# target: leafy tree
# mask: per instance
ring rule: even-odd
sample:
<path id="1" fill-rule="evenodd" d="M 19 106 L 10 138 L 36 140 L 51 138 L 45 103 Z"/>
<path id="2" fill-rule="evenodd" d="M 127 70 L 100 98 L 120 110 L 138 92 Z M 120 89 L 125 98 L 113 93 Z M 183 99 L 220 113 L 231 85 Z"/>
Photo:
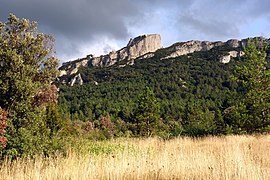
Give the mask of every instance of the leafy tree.
<path id="1" fill-rule="evenodd" d="M 263 46 L 260 41 L 250 41 L 248 45 L 245 49 L 245 63 L 241 66 L 237 66 L 235 73 L 234 80 L 239 83 L 240 93 L 239 95 L 241 99 L 238 104 L 229 108 L 225 110 L 226 116 L 230 122 L 231 127 L 237 132 L 249 132 L 260 131 L 270 125 L 270 69 L 267 69 L 267 61 L 266 59 L 267 55 L 266 51 L 267 47 Z"/>
<path id="2" fill-rule="evenodd" d="M 160 106 L 159 102 L 157 98 L 155 98 L 154 92 L 149 88 L 147 88 L 144 93 L 140 94 L 138 97 L 137 102 L 137 106 L 135 110 L 134 118 L 135 118 L 136 129 L 137 135 L 148 136 L 155 134 L 157 130 L 158 125 L 160 118 L 160 113 L 159 115 L 160 110 Z"/>
<path id="3" fill-rule="evenodd" d="M 58 72 L 57 68 L 58 64 L 58 60 L 53 55 L 53 37 L 37 32 L 37 23 L 24 19 L 18 19 L 15 15 L 10 14 L 7 22 L 0 22 L 0 106 L 8 112 L 8 126 L 6 134 L 8 142 L 4 151 L 6 155 L 15 156 L 27 154 L 33 155 L 37 152 L 43 152 L 45 145 L 49 141 L 46 137 L 48 130 L 46 126 L 45 116 L 46 102 L 42 103 L 39 96 L 51 83 L 57 76 Z"/>

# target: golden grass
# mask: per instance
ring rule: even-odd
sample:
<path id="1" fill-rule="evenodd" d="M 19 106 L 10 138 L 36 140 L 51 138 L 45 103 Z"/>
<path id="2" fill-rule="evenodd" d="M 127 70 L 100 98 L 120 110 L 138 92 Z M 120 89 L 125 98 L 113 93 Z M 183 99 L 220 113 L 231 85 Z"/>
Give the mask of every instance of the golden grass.
<path id="1" fill-rule="evenodd" d="M 92 179 L 188 179 L 240 179 L 265 180 L 270 179 L 270 135 L 262 135 L 260 136 L 234 136 L 214 137 L 198 138 L 198 139 L 183 137 L 165 141 L 156 138 L 142 139 L 120 139 L 103 142 L 99 142 L 86 144 L 78 150 L 70 150 L 67 156 L 46 159 L 42 158 L 38 158 L 34 160 L 23 159 L 12 162 L 6 160 L 0 167 L 0 179 L 12 179 L 16 180 L 25 179 L 47 179 L 51 180 L 66 179 L 81 179 L 85 180 Z"/>

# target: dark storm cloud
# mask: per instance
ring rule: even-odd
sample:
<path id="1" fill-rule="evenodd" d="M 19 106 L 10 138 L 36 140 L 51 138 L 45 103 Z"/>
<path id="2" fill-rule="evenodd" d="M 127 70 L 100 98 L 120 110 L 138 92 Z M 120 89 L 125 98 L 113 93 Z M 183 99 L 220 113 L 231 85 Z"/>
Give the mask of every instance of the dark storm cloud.
<path id="1" fill-rule="evenodd" d="M 191 15 L 189 15 L 189 16 L 185 14 L 186 15 L 182 15 L 179 20 L 182 23 L 180 24 L 184 24 L 184 27 L 185 28 L 181 27 L 192 34 L 194 33 L 198 36 L 202 36 L 200 37 L 206 36 L 210 36 L 214 38 L 219 38 L 226 37 L 230 36 L 234 34 L 238 34 L 239 32 L 238 28 L 233 24 L 229 22 L 219 19 L 221 20 L 218 20 L 214 19 L 206 21 L 202 21 L 199 19 Z"/>
<path id="2" fill-rule="evenodd" d="M 94 40 L 96 37 L 101 35 L 117 39 L 121 39 L 128 38 L 129 36 L 127 27 L 125 23 L 126 19 L 137 16 L 137 10 L 131 1 L 123 0 L 48 0 L 1 0 L 0 11 L 0 21 L 6 21 L 9 13 L 13 13 L 20 17 L 38 21 L 41 31 L 54 35 L 56 39 L 58 52 L 63 53 L 78 53 L 80 50 L 79 44 L 84 43 L 88 43 Z"/>
<path id="3" fill-rule="evenodd" d="M 47 1 L 39 0 L 10 0 L 6 1 L 2 0 L 0 14 L 3 21 L 3 17 L 7 17 L 10 12 L 14 13 L 18 16 L 38 21 L 40 25 L 45 26 L 50 30 L 54 32 L 69 35 L 73 38 L 83 39 L 86 36 L 93 36 L 97 34 L 107 33 L 118 38 L 121 37 L 127 36 L 127 27 L 126 29 L 123 19 L 135 15 L 136 10 L 130 1 L 122 0 L 113 0 L 115 1 L 107 0 L 45 0 Z"/>
<path id="4" fill-rule="evenodd" d="M 70 58 L 85 56 L 86 54 L 93 53 L 93 49 L 99 48 L 104 52 L 117 47 L 119 42 L 123 43 L 133 36 L 146 33 L 160 33 L 165 46 L 169 45 L 177 41 L 183 41 L 192 39 L 211 40 L 225 40 L 229 38 L 238 38 L 243 35 L 249 35 L 249 29 L 258 26 L 252 30 L 260 31 L 260 26 L 263 22 L 264 29 L 267 25 L 270 29 L 270 0 L 224 0 L 220 1 L 214 0 L 132 0 L 0 0 L 0 20 L 5 21 L 9 13 L 14 13 L 19 17 L 25 18 L 38 21 L 39 25 L 39 29 L 43 32 L 52 34 L 56 40 L 56 47 L 57 55 L 64 60 L 70 60 Z M 258 19 L 264 19 L 259 22 Z"/>

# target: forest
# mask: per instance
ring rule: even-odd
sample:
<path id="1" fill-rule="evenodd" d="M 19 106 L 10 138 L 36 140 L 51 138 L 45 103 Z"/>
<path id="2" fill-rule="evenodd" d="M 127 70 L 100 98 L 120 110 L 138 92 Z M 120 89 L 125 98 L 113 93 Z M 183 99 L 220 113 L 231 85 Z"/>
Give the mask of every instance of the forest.
<path id="1" fill-rule="evenodd" d="M 264 64 L 265 71 L 269 71 L 269 59 L 267 55 L 268 47 L 259 47 L 260 43 L 253 39 L 253 47 L 243 48 L 233 48 L 226 45 L 214 48 L 208 51 L 201 51 L 173 58 L 160 60 L 169 53 L 167 48 L 159 49 L 152 58 L 135 60 L 135 64 L 122 67 L 117 64 L 110 67 L 82 67 L 79 71 L 84 82 L 84 85 L 69 86 L 60 84 L 59 107 L 62 114 L 73 122 L 78 122 L 91 123 L 94 128 L 102 129 L 111 133 L 105 133 L 108 137 L 115 136 L 124 136 L 157 135 L 166 138 L 182 135 L 196 136 L 226 134 L 236 134 L 256 132 L 263 132 L 269 130 L 269 115 L 267 118 L 268 123 L 246 117 L 246 120 L 239 121 L 238 114 L 240 110 L 232 109 L 243 102 L 243 100 L 248 92 L 244 84 L 249 80 L 244 78 L 255 78 L 255 82 L 257 77 L 244 76 L 239 68 L 248 66 L 247 58 L 248 54 L 254 58 L 258 58 L 262 59 L 258 53 L 262 51 L 265 52 Z M 238 57 L 233 59 L 227 64 L 219 63 L 219 57 L 228 54 L 229 51 L 241 51 L 245 49 L 247 55 L 243 57 Z M 148 124 L 145 122 L 149 114 L 144 114 L 141 110 L 142 103 L 146 106 L 144 111 L 150 113 L 152 117 Z M 108 120 L 111 125 L 109 129 L 101 123 L 104 118 Z M 269 110 L 269 92 L 264 92 L 268 102 L 265 108 Z M 66 80 L 69 81 L 70 76 L 66 76 Z M 146 129 L 151 130 L 146 134 Z M 98 85 L 93 83 L 98 81 Z M 140 123 L 142 127 L 137 127 Z"/>

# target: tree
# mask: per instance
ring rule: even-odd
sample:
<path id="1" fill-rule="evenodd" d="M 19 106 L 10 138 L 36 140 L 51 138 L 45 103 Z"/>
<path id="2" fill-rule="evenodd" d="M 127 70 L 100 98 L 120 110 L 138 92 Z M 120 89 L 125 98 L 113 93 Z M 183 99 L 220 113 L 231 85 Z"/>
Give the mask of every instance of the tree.
<path id="1" fill-rule="evenodd" d="M 157 98 L 155 98 L 154 92 L 149 88 L 147 88 L 144 92 L 138 96 L 137 102 L 137 106 L 135 110 L 135 115 L 134 115 L 136 127 L 136 131 L 137 135 L 148 136 L 152 135 L 157 131 L 157 127 L 160 119 L 159 110 L 160 112 L 160 106 L 159 102 Z"/>
<path id="2" fill-rule="evenodd" d="M 267 69 L 267 55 L 266 50 L 268 47 L 261 44 L 261 41 L 256 40 L 254 41 L 250 41 L 244 51 L 245 53 L 244 64 L 241 66 L 237 66 L 236 69 L 235 74 L 233 79 L 239 84 L 240 90 L 239 96 L 241 100 L 236 105 L 229 108 L 225 110 L 225 113 L 227 120 L 229 119 L 231 125 L 236 132 L 258 132 L 270 125 L 270 69 Z"/>
<path id="3" fill-rule="evenodd" d="M 58 59 L 53 56 L 53 37 L 37 32 L 37 23 L 24 19 L 18 19 L 15 15 L 10 14 L 7 22 L 0 22 L 0 103 L 0 107 L 8 112 L 8 125 L 6 135 L 8 142 L 6 148 L 6 154 L 13 156 L 20 155 L 25 153 L 32 154 L 43 149 L 46 142 L 45 136 L 47 133 L 47 129 L 45 120 L 45 110 L 46 104 L 42 103 L 34 104 L 41 91 L 49 87 L 51 83 L 58 75 Z"/>
<path id="4" fill-rule="evenodd" d="M 53 103 L 49 103 L 46 109 L 46 125 L 49 129 L 50 131 L 50 135 L 52 136 L 62 128 L 64 127 L 64 125 L 61 117 L 59 112 L 57 104 Z"/>
<path id="5" fill-rule="evenodd" d="M 184 116 L 182 124 L 184 129 L 184 133 L 188 135 L 195 136 L 201 136 L 209 134 L 213 134 L 216 129 L 215 119 L 215 115 L 214 112 L 209 111 L 208 107 L 203 107 L 202 103 L 200 101 L 193 101 L 191 100 L 186 104 L 184 112 Z M 205 104 L 206 104 L 206 102 L 202 102 Z"/>

